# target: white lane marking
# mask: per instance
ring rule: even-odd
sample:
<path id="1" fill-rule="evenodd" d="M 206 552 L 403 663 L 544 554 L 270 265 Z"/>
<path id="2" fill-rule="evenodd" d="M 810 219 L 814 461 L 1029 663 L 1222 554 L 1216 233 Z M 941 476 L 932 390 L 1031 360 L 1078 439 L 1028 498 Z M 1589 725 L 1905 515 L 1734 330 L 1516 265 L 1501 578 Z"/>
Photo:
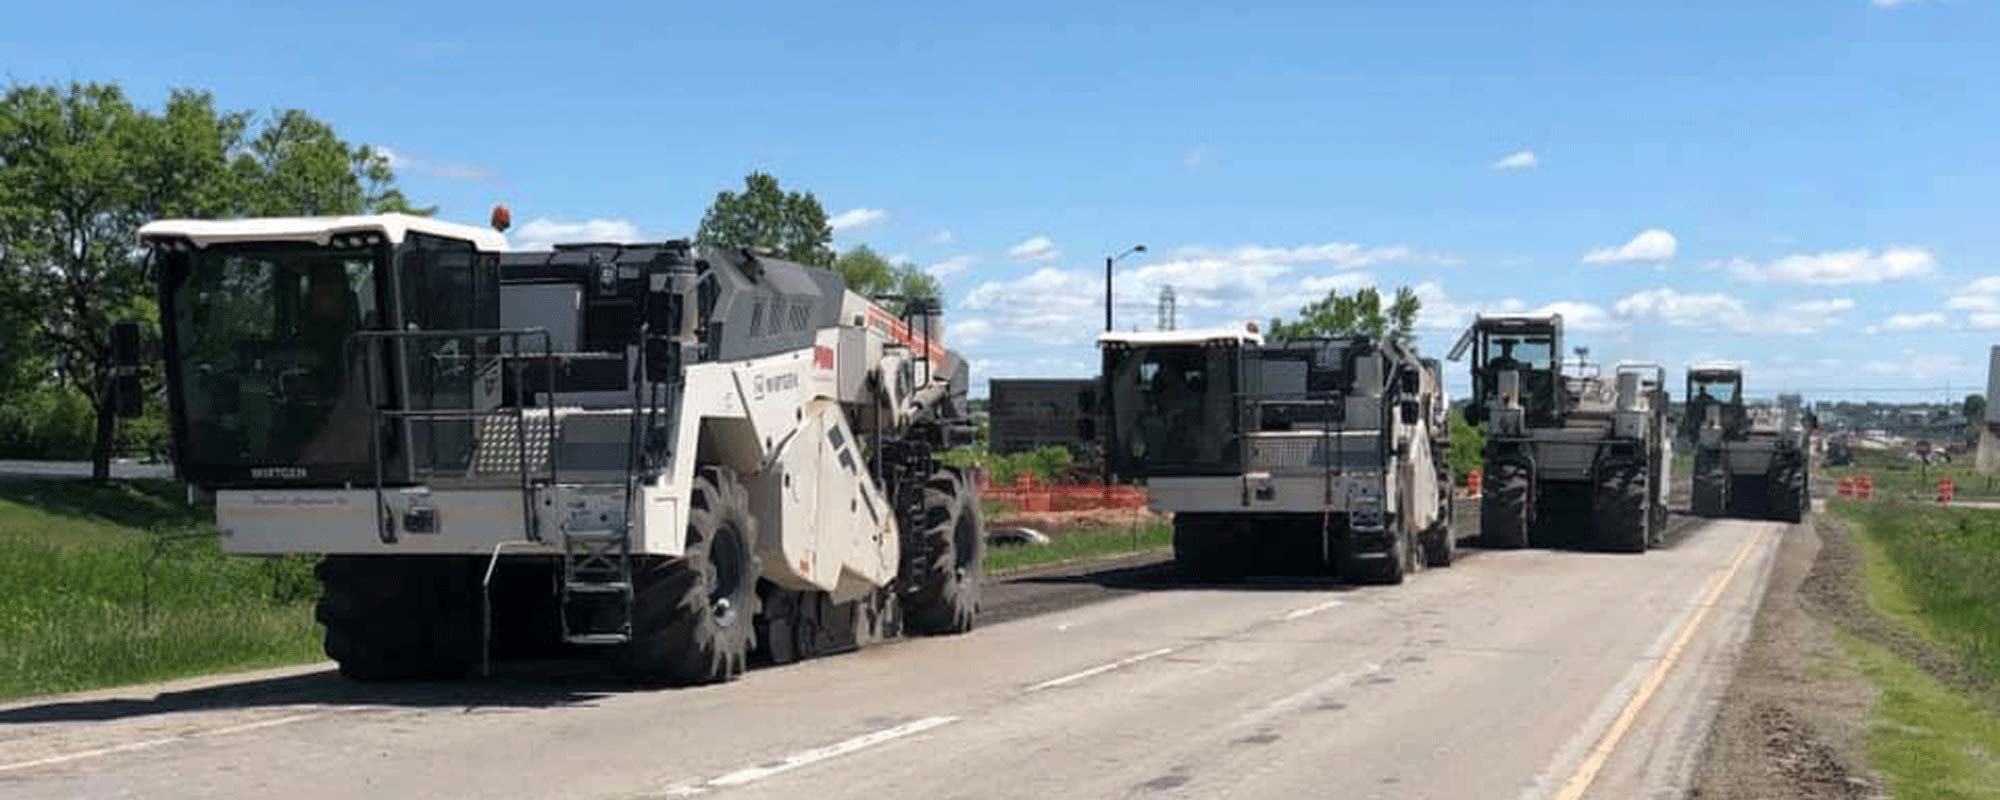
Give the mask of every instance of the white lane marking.
<path id="1" fill-rule="evenodd" d="M 1164 647 L 1093 667 L 1046 681 L 1027 687 L 1022 693 L 1032 693 L 1071 684 L 1091 677 L 1175 652 L 1181 648 L 1175 647 Z"/>
<path id="2" fill-rule="evenodd" d="M 147 740 L 0 765 L 0 773 L 22 770 L 121 753 L 143 750 L 195 739 L 222 736 L 290 724 L 323 716 L 322 712 L 314 712 L 258 721 L 157 739 Z"/>
<path id="3" fill-rule="evenodd" d="M 679 785 L 664 790 L 661 795 L 673 797 L 697 796 L 711 789 L 719 789 L 745 785 L 779 774 L 852 753 L 897 739 L 918 734 L 957 721 L 957 716 L 932 716 L 858 736 L 832 744 L 792 754 L 774 762 L 737 770 L 695 785 Z"/>
<path id="4" fill-rule="evenodd" d="M 1336 599 L 1328 601 L 1312 606 L 1295 609 L 1286 613 L 1278 618 L 1282 621 L 1294 621 L 1327 610 L 1343 605 L 1344 601 Z"/>
<path id="5" fill-rule="evenodd" d="M 1070 622 L 1064 622 L 1055 626 L 1055 630 L 1059 632 L 1065 632 L 1073 627 L 1074 623 Z"/>

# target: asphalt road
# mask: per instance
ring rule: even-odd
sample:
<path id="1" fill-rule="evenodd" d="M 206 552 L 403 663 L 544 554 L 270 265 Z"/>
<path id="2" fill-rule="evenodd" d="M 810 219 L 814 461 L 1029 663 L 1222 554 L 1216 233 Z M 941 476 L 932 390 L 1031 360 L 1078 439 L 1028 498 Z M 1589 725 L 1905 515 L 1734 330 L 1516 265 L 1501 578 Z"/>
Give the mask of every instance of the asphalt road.
<path id="1" fill-rule="evenodd" d="M 952 797 L 1683 797 L 1701 746 L 1758 602 L 1782 525 L 1727 520 L 1681 527 L 1668 547 L 1643 556 L 1540 550 L 1471 553 L 1452 569 L 1428 571 L 1395 588 L 1268 580 L 1229 586 L 1178 586 L 1144 559 L 1108 570 L 1062 572 L 997 588 L 987 624 L 970 636 L 915 640 L 750 674 L 730 685 L 681 690 L 634 690 L 576 668 L 457 683 L 371 687 L 345 683 L 316 667 L 0 707 L 0 797 L 462 797 L 631 798 L 696 796 L 813 798 Z"/>

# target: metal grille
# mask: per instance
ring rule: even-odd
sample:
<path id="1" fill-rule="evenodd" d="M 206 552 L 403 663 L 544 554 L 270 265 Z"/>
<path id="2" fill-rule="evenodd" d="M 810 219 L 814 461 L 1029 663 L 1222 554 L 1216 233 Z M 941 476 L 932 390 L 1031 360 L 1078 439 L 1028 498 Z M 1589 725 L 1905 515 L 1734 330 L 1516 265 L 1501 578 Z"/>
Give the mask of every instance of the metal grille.
<path id="1" fill-rule="evenodd" d="M 470 477 L 492 477 L 517 476 L 524 471 L 522 460 L 524 449 L 528 462 L 524 469 L 530 474 L 547 474 L 552 443 L 547 410 L 530 410 L 525 413 L 526 431 L 516 433 L 521 421 L 511 416 L 492 416 L 478 420 L 477 436 Z"/>
<path id="2" fill-rule="evenodd" d="M 1252 470 L 1275 472 L 1307 470 L 1344 469 L 1378 467 L 1380 460 L 1375 451 L 1376 437 L 1371 433 L 1328 436 L 1313 432 L 1253 436 L 1249 444 L 1249 465 Z"/>

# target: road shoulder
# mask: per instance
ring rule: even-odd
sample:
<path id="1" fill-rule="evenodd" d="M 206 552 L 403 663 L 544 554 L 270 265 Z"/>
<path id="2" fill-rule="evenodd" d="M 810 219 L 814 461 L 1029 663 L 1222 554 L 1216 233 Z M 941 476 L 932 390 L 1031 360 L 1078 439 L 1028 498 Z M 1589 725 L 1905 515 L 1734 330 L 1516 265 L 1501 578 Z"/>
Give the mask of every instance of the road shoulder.
<path id="1" fill-rule="evenodd" d="M 1866 767 L 1868 718 L 1878 692 L 1839 641 L 1839 619 L 1866 604 L 1860 595 L 1860 556 L 1832 516 L 1822 514 L 1783 533 L 1762 605 L 1712 731 L 1693 797 L 1709 800 L 1744 798 L 1870 798 L 1884 795 L 1879 782 Z"/>

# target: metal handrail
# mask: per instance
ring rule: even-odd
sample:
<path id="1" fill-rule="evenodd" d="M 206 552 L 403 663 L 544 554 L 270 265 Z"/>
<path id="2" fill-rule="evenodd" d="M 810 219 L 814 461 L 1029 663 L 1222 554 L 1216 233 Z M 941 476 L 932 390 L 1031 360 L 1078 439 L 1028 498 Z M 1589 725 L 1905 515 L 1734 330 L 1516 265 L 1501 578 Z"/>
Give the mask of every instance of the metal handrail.
<path id="1" fill-rule="evenodd" d="M 344 344 L 346 361 L 352 362 L 352 350 L 360 347 L 368 359 L 363 368 L 364 394 L 370 406 L 369 454 L 375 482 L 376 518 L 379 538 L 385 543 L 396 542 L 395 523 L 389 513 L 385 494 L 387 479 L 380 443 L 384 420 L 470 420 L 501 416 L 511 412 L 514 417 L 525 538 L 532 542 L 542 541 L 533 503 L 534 482 L 529 461 L 527 443 L 526 363 L 521 362 L 523 339 L 540 338 L 540 353 L 528 357 L 543 360 L 547 392 L 552 401 L 557 380 L 552 335 L 543 327 L 512 329 L 364 330 L 352 333 Z M 497 356 L 501 364 L 516 360 L 513 406 L 490 409 L 429 409 L 383 408 L 376 400 L 374 377 L 382 355 L 380 348 L 365 346 L 373 342 L 457 340 L 493 339 L 511 346 Z M 559 483 L 556 415 L 552 404 L 546 410 L 546 432 L 551 446 L 547 466 L 549 484 Z M 405 454 L 414 468 L 416 455 L 413 450 Z M 408 403 L 409 396 L 394 397 L 394 402 Z M 406 396 L 408 387 L 390 384 Z M 406 355 L 399 348 L 398 357 Z"/>

